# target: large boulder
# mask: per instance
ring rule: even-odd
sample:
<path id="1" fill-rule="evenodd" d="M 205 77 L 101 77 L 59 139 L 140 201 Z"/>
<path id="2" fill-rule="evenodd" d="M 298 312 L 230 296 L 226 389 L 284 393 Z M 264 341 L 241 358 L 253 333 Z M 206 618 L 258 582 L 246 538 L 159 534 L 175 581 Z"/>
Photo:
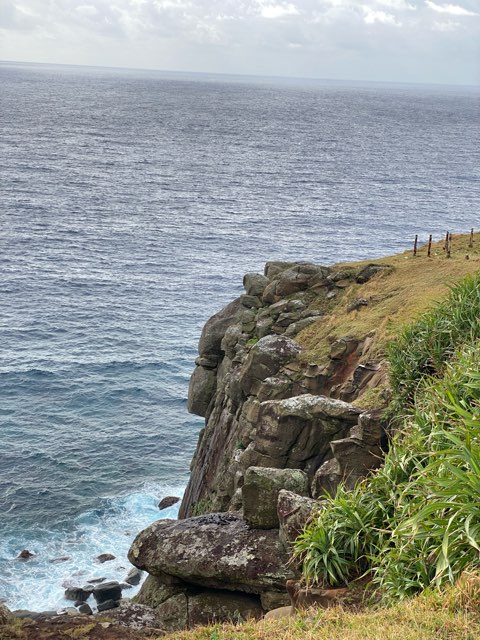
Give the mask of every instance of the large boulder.
<path id="1" fill-rule="evenodd" d="M 278 528 L 279 522 L 277 511 L 277 503 L 279 492 L 285 489 L 304 496 L 308 495 L 308 476 L 303 472 L 297 469 L 280 469 L 260 467 L 251 467 L 246 470 L 244 485 L 242 489 L 243 505 L 243 514 L 246 521 L 251 527 L 259 529 L 269 529 Z"/>
<path id="2" fill-rule="evenodd" d="M 215 513 L 177 521 L 162 520 L 155 522 L 137 536 L 129 551 L 129 562 L 153 575 L 168 574 L 204 587 L 258 593 L 267 590 L 283 590 L 286 581 L 294 572 L 288 565 L 289 557 L 278 538 L 278 532 L 274 530 L 253 530 L 238 515 L 231 513 Z"/>
<path id="3" fill-rule="evenodd" d="M 122 587 L 118 582 L 114 581 L 109 581 L 100 584 L 94 587 L 93 591 L 93 595 L 98 605 L 111 600 L 115 602 L 120 600 L 122 595 Z"/>
<path id="4" fill-rule="evenodd" d="M 335 439 L 343 438 L 357 422 L 360 411 L 348 403 L 323 396 L 305 394 L 282 400 L 275 400 L 263 402 L 260 407 L 257 429 L 253 443 L 253 455 L 250 455 L 250 466 L 269 466 L 279 468 L 303 469 L 312 479 L 315 472 L 324 460 L 332 456 L 330 442 Z"/>
<path id="5" fill-rule="evenodd" d="M 264 302 L 270 304 L 275 302 L 290 295 L 307 289 L 309 285 L 321 281 L 329 275 L 330 271 L 328 267 L 321 266 L 308 263 L 297 263 L 279 271 L 275 267 L 269 266 L 267 276 L 272 280 L 266 287 L 262 298 Z M 274 274 L 273 279 L 271 274 Z"/>
<path id="6" fill-rule="evenodd" d="M 236 299 L 210 318 L 206 323 L 202 331 L 198 347 L 199 355 L 210 359 L 223 356 L 223 352 L 221 348 L 221 343 L 226 331 L 230 325 L 235 323 L 238 313 L 243 309 L 239 299 Z"/>
<path id="7" fill-rule="evenodd" d="M 268 335 L 258 341 L 251 349 L 241 369 L 239 376 L 239 384 L 243 393 L 246 396 L 257 391 L 262 381 L 269 377 L 275 375 L 279 370 L 282 365 L 287 363 L 296 358 L 301 351 L 301 347 L 291 339 L 284 336 Z"/>
<path id="8" fill-rule="evenodd" d="M 217 379 L 216 370 L 208 369 L 202 366 L 197 366 L 193 372 L 190 380 L 188 393 L 187 410 L 191 413 L 205 418 L 208 408 L 215 392 Z"/>
<path id="9" fill-rule="evenodd" d="M 263 275 L 258 273 L 254 273 L 250 272 L 245 274 L 243 280 L 243 284 L 247 294 L 249 296 L 261 297 L 269 281 L 267 277 Z"/>

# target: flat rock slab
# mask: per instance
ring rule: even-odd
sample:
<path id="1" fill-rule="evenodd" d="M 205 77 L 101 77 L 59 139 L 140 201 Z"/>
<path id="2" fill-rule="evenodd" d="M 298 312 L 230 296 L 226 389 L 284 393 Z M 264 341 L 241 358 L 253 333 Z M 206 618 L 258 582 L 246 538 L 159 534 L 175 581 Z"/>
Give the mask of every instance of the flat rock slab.
<path id="1" fill-rule="evenodd" d="M 129 550 L 129 560 L 136 566 L 153 575 L 169 574 L 181 578 L 187 582 L 207 587 L 255 593 L 260 593 L 266 590 L 283 590 L 287 579 L 291 579 L 295 573 L 288 565 L 289 557 L 279 540 L 277 530 L 253 530 L 237 515 L 229 513 L 215 513 L 181 520 L 162 520 L 155 522 L 137 536 Z"/>

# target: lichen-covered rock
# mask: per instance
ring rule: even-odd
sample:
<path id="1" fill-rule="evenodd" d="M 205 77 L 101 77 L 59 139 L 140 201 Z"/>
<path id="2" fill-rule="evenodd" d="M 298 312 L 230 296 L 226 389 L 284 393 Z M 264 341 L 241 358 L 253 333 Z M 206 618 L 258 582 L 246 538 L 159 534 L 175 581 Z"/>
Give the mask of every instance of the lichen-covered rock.
<path id="1" fill-rule="evenodd" d="M 162 520 L 155 522 L 137 536 L 129 551 L 129 562 L 153 575 L 170 574 L 191 583 L 206 587 L 257 593 L 267 590 L 281 590 L 294 571 L 288 567 L 288 556 L 280 543 L 276 530 L 253 530 L 235 514 L 217 513 L 178 521 Z"/>
<path id="2" fill-rule="evenodd" d="M 261 404 L 257 430 L 253 443 L 253 448 L 263 461 L 259 466 L 270 466 L 278 468 L 291 468 L 304 470 L 312 479 L 315 472 L 327 457 L 331 457 L 330 443 L 332 439 L 338 439 L 347 435 L 351 427 L 357 422 L 360 411 L 348 403 L 322 396 L 305 394 L 284 400 L 267 401 Z M 269 460 L 273 464 L 266 464 Z"/>
<path id="3" fill-rule="evenodd" d="M 155 608 L 173 596 L 186 591 L 187 585 L 181 580 L 175 577 L 164 574 L 154 576 L 150 574 L 143 583 L 139 592 L 131 601 L 137 604 L 144 605 Z"/>
<path id="4" fill-rule="evenodd" d="M 281 366 L 298 356 L 301 351 L 301 347 L 295 342 L 289 338 L 282 336 L 269 335 L 259 340 L 252 348 L 246 359 L 245 363 L 242 367 L 239 376 L 239 384 L 245 396 L 247 396 L 258 388 L 260 383 L 268 377 L 275 375 Z"/>
<path id="5" fill-rule="evenodd" d="M 246 521 L 251 527 L 259 529 L 269 529 L 278 528 L 279 522 L 277 511 L 277 501 L 279 493 L 283 488 L 301 495 L 308 495 L 308 476 L 303 472 L 297 469 L 279 469 L 260 467 L 249 467 L 246 472 L 244 484 L 242 489 L 243 505 L 243 514 Z"/>
<path id="6" fill-rule="evenodd" d="M 319 320 L 319 316 L 312 316 L 314 317 L 309 317 L 301 319 L 290 324 L 289 325 L 286 330 L 285 333 L 286 336 L 291 337 L 296 335 Z"/>
<path id="7" fill-rule="evenodd" d="M 202 366 L 197 366 L 194 371 L 190 379 L 188 394 L 187 409 L 190 413 L 203 417 L 205 417 L 209 405 L 214 395 L 216 388 L 217 375 L 215 370 L 205 368 Z"/>
<path id="8" fill-rule="evenodd" d="M 158 618 L 161 622 L 161 627 L 168 632 L 184 629 L 188 627 L 188 599 L 186 593 L 180 593 L 171 597 L 157 607 L 156 612 Z"/>
<path id="9" fill-rule="evenodd" d="M 334 494 L 338 486 L 341 482 L 351 489 L 356 483 L 382 464 L 384 453 L 388 446 L 388 438 L 382 416 L 382 410 L 364 412 L 359 417 L 358 422 L 345 437 L 338 439 L 333 439 L 330 444 L 333 458 L 323 463 L 316 473 L 311 486 L 312 496 L 317 497 L 327 494 Z"/>
<path id="10" fill-rule="evenodd" d="M 317 501 L 305 496 L 286 490 L 280 490 L 277 502 L 277 511 L 279 523 L 279 538 L 286 548 L 290 549 L 295 540 L 301 532 L 313 513 L 321 508 L 321 504 Z"/>
<path id="11" fill-rule="evenodd" d="M 287 268 L 281 268 L 282 263 L 276 263 L 280 266 L 275 268 L 275 263 L 267 263 L 266 268 L 267 277 L 272 281 L 267 285 L 263 294 L 263 302 L 269 304 L 273 303 L 292 294 L 300 292 L 306 289 L 309 285 L 324 279 L 330 272 L 329 268 L 308 263 L 296 263 L 287 265 Z"/>
<path id="12" fill-rule="evenodd" d="M 156 610 L 145 605 L 133 603 L 129 600 L 121 603 L 119 607 L 108 612 L 108 619 L 120 626 L 135 629 L 142 629 L 146 628 L 153 629 L 164 629 L 163 622 Z"/>
<path id="13" fill-rule="evenodd" d="M 264 269 L 264 273 L 266 277 L 270 280 L 274 279 L 278 274 L 287 269 L 294 266 L 295 262 L 277 261 L 268 261 L 265 265 Z"/>

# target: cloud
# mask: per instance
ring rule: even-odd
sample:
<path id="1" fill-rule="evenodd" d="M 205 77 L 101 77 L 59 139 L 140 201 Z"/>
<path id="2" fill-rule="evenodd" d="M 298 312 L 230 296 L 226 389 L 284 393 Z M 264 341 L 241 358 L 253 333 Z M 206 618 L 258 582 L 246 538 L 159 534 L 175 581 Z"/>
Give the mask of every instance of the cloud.
<path id="1" fill-rule="evenodd" d="M 81 5 L 75 8 L 75 10 L 80 14 L 91 17 L 97 15 L 97 9 L 92 5 Z"/>
<path id="2" fill-rule="evenodd" d="M 373 24 L 377 23 L 386 24 L 397 26 L 401 26 L 401 23 L 397 21 L 396 17 L 392 14 L 381 11 L 365 8 L 364 22 L 367 24 Z"/>
<path id="3" fill-rule="evenodd" d="M 265 18 L 272 19 L 299 14 L 298 10 L 293 4 L 287 3 L 289 4 L 266 4 L 261 7 L 261 15 Z"/>
<path id="4" fill-rule="evenodd" d="M 475 9 L 477 0 L 453 0 L 449 3 L 436 0 L 47 0 L 0 0 L 0 58 L 9 59 L 120 66 L 262 74 L 385 79 L 448 81 L 466 77 L 473 78 L 477 72 L 479 19 Z"/>
<path id="5" fill-rule="evenodd" d="M 480 14 L 471 11 L 461 6 L 457 5 L 450 4 L 444 5 L 440 5 L 430 0 L 426 0 L 426 5 L 431 9 L 439 13 L 442 13 L 454 16 L 476 16 Z"/>

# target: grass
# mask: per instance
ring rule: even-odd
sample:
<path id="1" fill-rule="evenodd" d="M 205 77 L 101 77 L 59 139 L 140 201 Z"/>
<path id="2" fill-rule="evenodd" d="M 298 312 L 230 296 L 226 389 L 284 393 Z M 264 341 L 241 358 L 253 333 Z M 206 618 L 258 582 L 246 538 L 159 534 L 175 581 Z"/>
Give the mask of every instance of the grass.
<path id="1" fill-rule="evenodd" d="M 443 241 L 432 245 L 432 257 L 427 257 L 427 247 L 420 248 L 415 258 L 412 251 L 376 260 L 335 266 L 336 269 L 352 268 L 359 269 L 367 264 L 390 265 L 392 269 L 376 276 L 362 286 L 354 282 L 339 293 L 339 297 L 332 300 L 324 300 L 319 295 L 310 308 L 321 308 L 328 314 L 299 333 L 296 339 L 305 349 L 302 358 L 310 363 L 325 364 L 329 350 L 329 340 L 349 335 L 363 340 L 375 327 L 375 335 L 368 357 L 378 357 L 384 354 L 387 342 L 400 333 L 402 329 L 448 291 L 448 287 L 467 275 L 480 269 L 480 234 L 475 234 L 473 248 L 469 247 L 469 235 L 454 235 L 452 257 L 447 258 L 443 249 Z M 355 298 L 365 298 L 369 304 L 349 313 L 346 308 Z"/>
<path id="2" fill-rule="evenodd" d="M 430 592 L 388 607 L 379 607 L 358 612 L 347 611 L 340 608 L 324 610 L 311 610 L 290 618 L 275 620 L 250 621 L 240 625 L 213 625 L 167 635 L 167 640 L 374 640 L 477 640 L 480 635 L 480 576 L 476 574 L 465 574 L 454 587 L 449 588 L 440 594 Z"/>
<path id="3" fill-rule="evenodd" d="M 367 572 L 373 574 L 373 582 L 387 598 L 402 598 L 432 586 L 438 587 L 454 582 L 465 569 L 480 566 L 480 383 L 478 367 L 480 359 L 480 273 L 467 278 L 452 289 L 449 297 L 405 330 L 391 350 L 391 382 L 394 406 L 401 407 L 404 414 L 403 428 L 394 438 L 382 468 L 350 492 L 340 487 L 335 497 L 328 498 L 327 506 L 314 518 L 296 542 L 296 554 L 302 558 L 306 581 L 337 585 L 347 583 Z"/>
<path id="4" fill-rule="evenodd" d="M 163 636 L 153 633 L 146 636 L 143 632 L 114 625 L 104 629 L 99 625 L 65 619 L 62 625 L 44 623 L 42 627 L 28 624 L 23 620 L 17 620 L 0 627 L 0 640 L 56 640 L 74 638 L 81 632 L 86 640 L 166 640 L 477 640 L 480 636 L 480 574 L 465 572 L 456 583 L 440 592 L 427 592 L 391 606 L 379 606 L 358 611 L 350 611 L 339 607 L 325 610 L 307 610 L 288 618 L 245 622 L 241 624 L 217 624 L 199 627 L 191 630 L 179 631 Z"/>

